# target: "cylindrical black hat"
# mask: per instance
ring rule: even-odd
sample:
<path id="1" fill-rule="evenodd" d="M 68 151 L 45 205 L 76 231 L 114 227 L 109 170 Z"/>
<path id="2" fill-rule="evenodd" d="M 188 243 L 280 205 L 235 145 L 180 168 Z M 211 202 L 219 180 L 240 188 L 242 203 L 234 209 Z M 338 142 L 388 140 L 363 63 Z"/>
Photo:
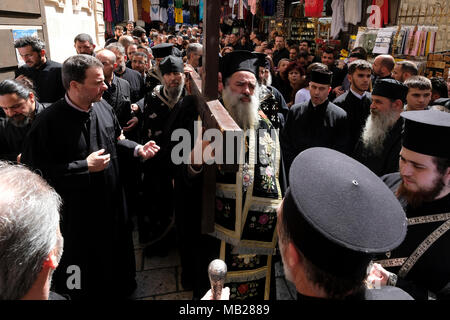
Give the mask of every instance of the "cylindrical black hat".
<path id="1" fill-rule="evenodd" d="M 409 150 L 426 155 L 448 159 L 450 159 L 450 113 L 433 110 L 423 110 L 419 111 L 412 111 L 402 112 L 401 115 L 405 120 L 402 145 Z"/>
<path id="2" fill-rule="evenodd" d="M 249 51 L 243 50 L 237 50 L 229 53 L 222 57 L 220 61 L 220 70 L 222 74 L 222 78 L 224 83 L 227 78 L 233 75 L 233 73 L 240 71 L 248 71 L 254 74 L 257 79 L 259 75 L 259 70 L 258 57 L 254 54 Z"/>
<path id="3" fill-rule="evenodd" d="M 373 90 L 371 95 L 375 95 L 385 97 L 394 100 L 400 99 L 404 104 L 406 101 L 406 96 L 408 92 L 408 87 L 402 83 L 394 79 L 380 79 L 375 82 Z"/>
<path id="4" fill-rule="evenodd" d="M 328 71 L 320 70 L 312 70 L 311 73 L 311 82 L 315 82 L 315 83 L 327 85 L 331 85 L 333 73 Z"/>
<path id="5" fill-rule="evenodd" d="M 173 50 L 173 44 L 166 43 L 162 43 L 151 47 L 154 58 L 163 58 L 168 56 L 172 54 Z"/>
<path id="6" fill-rule="evenodd" d="M 181 58 L 173 56 L 174 55 L 169 55 L 160 62 L 159 68 L 161 72 L 162 75 L 173 72 L 178 72 L 183 73 L 184 71 L 184 66 L 183 61 Z"/>

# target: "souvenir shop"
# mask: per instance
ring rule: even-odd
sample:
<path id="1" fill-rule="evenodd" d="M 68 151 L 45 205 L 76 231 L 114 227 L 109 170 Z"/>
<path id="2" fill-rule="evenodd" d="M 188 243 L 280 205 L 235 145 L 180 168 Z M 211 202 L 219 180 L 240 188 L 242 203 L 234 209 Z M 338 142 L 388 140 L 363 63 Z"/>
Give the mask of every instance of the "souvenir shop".
<path id="1" fill-rule="evenodd" d="M 105 38 L 112 36 L 115 25 L 120 25 L 125 26 L 127 21 L 135 21 L 137 25 L 144 27 L 147 31 L 153 28 L 159 30 L 163 29 L 177 31 L 182 24 L 191 25 L 201 25 L 203 18 L 203 14 L 204 0 L 103 0 L 104 6 Z"/>
<path id="2" fill-rule="evenodd" d="M 397 61 L 406 60 L 414 61 L 418 65 L 420 73 L 429 76 L 447 77 L 450 60 L 450 18 L 449 0 L 424 0 L 420 1 L 412 0 L 325 0 L 273 1 L 257 0 L 254 21 L 253 25 L 265 34 L 269 34 L 273 30 L 280 32 L 288 39 L 296 41 L 306 39 L 313 43 L 314 52 L 319 55 L 324 47 L 329 46 L 334 48 L 341 53 L 341 58 L 345 59 L 352 48 L 359 46 L 364 47 L 369 55 L 369 61 L 379 54 L 391 54 Z M 271 6 L 266 5 L 271 1 Z"/>

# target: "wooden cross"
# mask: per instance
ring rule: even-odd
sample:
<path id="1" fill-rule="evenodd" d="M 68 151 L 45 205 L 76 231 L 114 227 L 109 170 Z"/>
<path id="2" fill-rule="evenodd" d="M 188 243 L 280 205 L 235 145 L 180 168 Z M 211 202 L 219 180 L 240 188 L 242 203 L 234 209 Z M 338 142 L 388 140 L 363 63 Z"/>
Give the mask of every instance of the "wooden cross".
<path id="1" fill-rule="evenodd" d="M 221 131 L 223 135 L 223 155 L 226 160 L 225 145 L 232 142 L 226 137 L 233 137 L 243 132 L 231 117 L 227 111 L 218 99 L 219 46 L 219 28 L 220 8 L 215 0 L 205 0 L 204 7 L 204 23 L 203 48 L 204 52 L 203 57 L 203 70 L 202 79 L 195 71 L 188 74 L 187 81 L 187 86 L 191 94 L 197 96 L 196 102 L 198 112 L 202 121 L 203 126 L 207 129 L 215 128 Z M 202 233 L 209 233 L 214 231 L 215 200 L 216 178 L 217 164 L 211 165 L 204 165 L 202 199 Z M 236 163 L 222 165 L 221 169 L 228 172 L 237 172 L 239 167 L 237 163 L 238 151 L 235 147 L 234 152 Z"/>

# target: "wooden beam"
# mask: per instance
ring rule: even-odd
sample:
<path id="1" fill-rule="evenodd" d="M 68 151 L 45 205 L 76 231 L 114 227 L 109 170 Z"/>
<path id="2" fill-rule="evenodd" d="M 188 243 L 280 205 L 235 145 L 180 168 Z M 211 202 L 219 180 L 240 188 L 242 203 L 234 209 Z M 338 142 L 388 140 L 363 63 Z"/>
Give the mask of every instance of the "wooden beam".
<path id="1" fill-rule="evenodd" d="M 204 28 L 203 45 L 204 49 L 203 60 L 202 62 L 205 70 L 202 75 L 202 90 L 204 98 L 208 101 L 214 100 L 218 98 L 218 79 L 217 75 L 219 71 L 219 32 L 220 6 L 217 0 L 205 0 L 204 7 Z"/>

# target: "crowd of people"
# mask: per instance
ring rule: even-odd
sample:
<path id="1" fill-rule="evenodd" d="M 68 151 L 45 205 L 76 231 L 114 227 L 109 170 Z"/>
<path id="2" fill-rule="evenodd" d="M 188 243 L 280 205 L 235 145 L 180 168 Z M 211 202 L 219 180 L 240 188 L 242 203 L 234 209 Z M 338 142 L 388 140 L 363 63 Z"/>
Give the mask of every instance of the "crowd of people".
<path id="1" fill-rule="evenodd" d="M 45 43 L 36 37 L 24 37 L 12 43 L 25 63 L 16 70 L 15 78 L 0 81 L 0 257 L 0 299 L 72 299 L 127 298 L 137 289 L 132 232 L 136 227 L 146 255 L 165 255 L 169 249 L 168 233 L 175 232 L 182 265 L 181 282 L 184 288 L 193 290 L 194 299 L 201 299 L 210 287 L 206 272 L 209 262 L 217 258 L 225 259 L 230 275 L 226 284 L 230 299 L 274 299 L 273 256 L 280 256 L 287 279 L 294 283 L 300 299 L 449 299 L 450 291 L 450 206 L 450 117 L 449 80 L 421 77 L 413 61 L 396 62 L 391 55 L 378 55 L 371 64 L 363 47 L 354 48 L 346 60 L 338 59 L 333 48 L 323 48 L 316 57 L 309 41 L 294 42 L 273 30 L 268 37 L 255 30 L 248 35 L 220 33 L 218 88 L 217 98 L 241 130 L 250 134 L 243 136 L 243 161 L 236 172 L 206 165 L 213 142 L 202 135 L 198 97 L 192 92 L 187 74 L 209 72 L 202 64 L 204 35 L 201 28 L 184 26 L 176 33 L 147 30 L 132 23 L 115 27 L 114 35 L 100 49 L 87 33 L 74 37 L 74 54 L 61 64 L 46 57 Z M 190 134 L 187 149 L 181 150 L 173 134 L 182 130 Z M 205 210 L 202 195 L 213 190 L 216 207 Z M 173 161 L 176 152 L 185 162 Z"/>

